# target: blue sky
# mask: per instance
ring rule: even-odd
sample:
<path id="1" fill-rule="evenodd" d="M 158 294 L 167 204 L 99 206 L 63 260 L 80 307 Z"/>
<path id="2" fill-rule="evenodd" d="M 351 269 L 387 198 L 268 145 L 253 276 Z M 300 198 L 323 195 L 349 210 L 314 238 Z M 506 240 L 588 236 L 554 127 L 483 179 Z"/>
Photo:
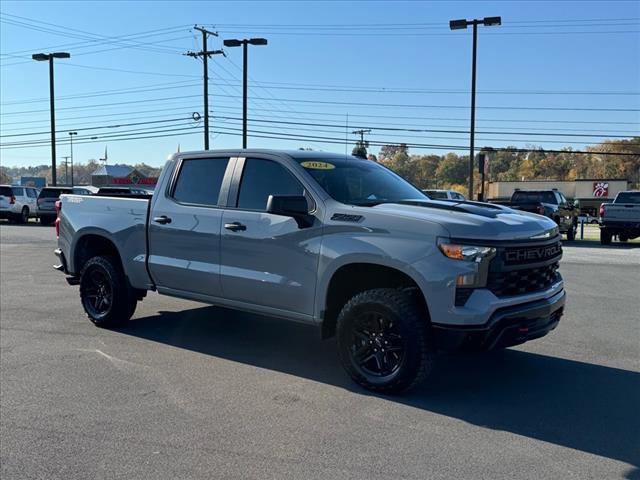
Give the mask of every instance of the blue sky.
<path id="1" fill-rule="evenodd" d="M 609 136 L 639 134 L 640 122 L 640 2 L 589 1 L 581 2 L 155 2 L 14 2 L 4 0 L 1 7 L 0 40 L 1 144 L 10 144 L 0 150 L 3 166 L 43 164 L 50 162 L 47 64 L 29 60 L 32 52 L 69 51 L 73 58 L 56 62 L 57 127 L 59 133 L 58 158 L 69 153 L 67 130 L 79 131 L 73 150 L 76 162 L 101 157 L 107 144 L 110 162 L 161 164 L 179 145 L 182 151 L 202 149 L 201 124 L 189 119 L 194 111 L 202 114 L 202 63 L 181 53 L 200 49 L 201 36 L 190 28 L 197 23 L 221 34 L 209 40 L 210 48 L 221 48 L 223 38 L 267 37 L 270 45 L 249 48 L 251 147 L 286 148 L 308 147 L 330 151 L 345 151 L 344 138 L 352 149 L 355 128 L 375 128 L 368 138 L 376 142 L 405 142 L 425 145 L 412 153 L 442 153 L 447 150 L 427 145 L 468 146 L 471 32 L 448 30 L 449 19 L 502 15 L 502 27 L 480 27 L 478 49 L 477 146 L 541 145 L 547 148 L 571 147 L 578 149 Z M 213 148 L 240 147 L 242 49 L 229 49 L 226 58 L 219 56 L 210 61 Z"/>

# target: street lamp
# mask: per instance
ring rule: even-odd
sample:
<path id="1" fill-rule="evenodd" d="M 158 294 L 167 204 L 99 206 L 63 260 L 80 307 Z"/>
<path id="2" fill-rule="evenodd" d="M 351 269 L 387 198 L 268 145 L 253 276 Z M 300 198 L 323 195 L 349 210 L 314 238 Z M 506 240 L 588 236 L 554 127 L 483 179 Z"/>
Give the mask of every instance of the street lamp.
<path id="1" fill-rule="evenodd" d="M 73 167 L 74 169 L 73 154 L 73 137 L 78 134 L 77 133 L 76 131 L 72 131 L 68 132 L 70 139 L 70 149 L 71 169 L 71 185 L 73 188 L 74 184 L 74 174 Z"/>
<path id="2" fill-rule="evenodd" d="M 253 38 L 249 39 L 228 39 L 223 41 L 224 47 L 236 47 L 243 46 L 243 135 L 243 148 L 247 149 L 247 69 L 247 63 L 248 45 L 267 45 L 267 39 L 263 38 Z"/>
<path id="3" fill-rule="evenodd" d="M 472 79 L 471 102 L 471 116 L 470 139 L 469 177 L 469 199 L 473 201 L 473 185 L 474 163 L 474 146 L 475 124 L 475 107 L 476 85 L 477 28 L 478 25 L 491 26 L 497 26 L 501 25 L 501 17 L 486 17 L 482 19 L 467 20 L 465 19 L 453 20 L 449 22 L 450 30 L 466 29 L 468 25 L 473 25 L 473 42 L 472 65 Z"/>
<path id="4" fill-rule="evenodd" d="M 54 77 L 53 58 L 70 58 L 70 54 L 65 52 L 56 52 L 54 53 L 45 54 L 43 53 L 33 54 L 31 59 L 38 61 L 49 61 L 50 100 L 50 106 L 51 150 L 52 172 L 52 184 L 55 186 L 57 182 L 56 167 L 56 154 L 55 131 L 55 113 L 54 90 Z"/>

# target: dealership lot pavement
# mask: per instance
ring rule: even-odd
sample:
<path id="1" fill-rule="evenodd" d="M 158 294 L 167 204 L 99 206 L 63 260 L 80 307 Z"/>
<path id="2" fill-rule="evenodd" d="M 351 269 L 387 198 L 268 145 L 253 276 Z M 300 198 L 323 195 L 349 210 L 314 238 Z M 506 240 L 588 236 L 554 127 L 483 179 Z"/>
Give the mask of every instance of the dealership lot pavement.
<path id="1" fill-rule="evenodd" d="M 557 330 L 545 338 L 494 355 L 441 356 L 438 371 L 427 385 L 402 397 L 377 397 L 353 385 L 339 365 L 333 341 L 321 342 L 314 328 L 149 294 L 127 327 L 119 331 L 98 330 L 84 317 L 75 287 L 69 287 L 58 272 L 51 269 L 55 239 L 54 228 L 1 224 L 0 229 L 0 478 L 92 479 L 237 478 L 443 479 L 554 478 L 565 479 L 640 478 L 640 244 L 605 247 L 592 242 L 566 244 L 562 268 L 569 296 L 566 314 Z"/>

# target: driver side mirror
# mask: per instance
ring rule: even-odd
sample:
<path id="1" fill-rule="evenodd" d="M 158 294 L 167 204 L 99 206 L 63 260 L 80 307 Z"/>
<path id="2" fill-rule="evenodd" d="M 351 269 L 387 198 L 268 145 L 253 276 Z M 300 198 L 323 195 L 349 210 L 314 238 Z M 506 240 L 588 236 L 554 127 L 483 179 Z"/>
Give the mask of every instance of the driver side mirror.
<path id="1" fill-rule="evenodd" d="M 306 197 L 302 195 L 271 195 L 268 197 L 266 209 L 267 213 L 278 215 L 291 217 L 295 219 L 298 224 L 299 228 L 305 228 L 311 226 L 313 223 L 313 216 L 309 214 L 309 205 Z"/>

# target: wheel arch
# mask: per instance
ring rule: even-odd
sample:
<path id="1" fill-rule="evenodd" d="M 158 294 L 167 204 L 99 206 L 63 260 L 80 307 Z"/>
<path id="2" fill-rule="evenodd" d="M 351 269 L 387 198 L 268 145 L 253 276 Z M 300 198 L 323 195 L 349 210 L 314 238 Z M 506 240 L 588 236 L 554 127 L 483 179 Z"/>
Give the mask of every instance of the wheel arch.
<path id="1" fill-rule="evenodd" d="M 79 274 L 86 262 L 91 258 L 98 255 L 109 256 L 113 256 L 118 260 L 126 275 L 126 270 L 119 251 L 113 239 L 107 232 L 98 229 L 95 230 L 91 229 L 78 234 L 72 246 L 71 250 L 72 254 L 70 259 L 72 263 L 70 266 L 74 273 Z"/>
<path id="2" fill-rule="evenodd" d="M 321 325 L 321 334 L 323 339 L 329 338 L 335 335 L 336 322 L 341 309 L 351 297 L 361 292 L 376 288 L 398 288 L 412 290 L 425 313 L 425 321 L 430 320 L 428 305 L 426 298 L 415 273 L 408 268 L 370 260 L 360 260 L 351 262 L 346 262 L 334 268 L 324 284 L 325 286 L 321 291 L 318 299 L 320 303 L 319 314 Z"/>

